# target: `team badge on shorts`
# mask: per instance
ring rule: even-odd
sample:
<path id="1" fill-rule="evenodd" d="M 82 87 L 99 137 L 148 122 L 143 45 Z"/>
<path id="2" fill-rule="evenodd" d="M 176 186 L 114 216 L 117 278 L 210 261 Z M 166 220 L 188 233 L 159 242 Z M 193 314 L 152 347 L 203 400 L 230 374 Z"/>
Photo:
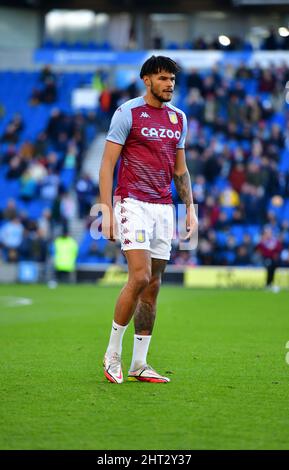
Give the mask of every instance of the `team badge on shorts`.
<path id="1" fill-rule="evenodd" d="M 135 237 L 136 241 L 140 243 L 144 243 L 145 241 L 145 230 L 136 230 L 135 235 Z"/>
<path id="2" fill-rule="evenodd" d="M 177 124 L 178 122 L 177 114 L 176 113 L 172 111 L 168 111 L 170 122 L 174 124 Z"/>

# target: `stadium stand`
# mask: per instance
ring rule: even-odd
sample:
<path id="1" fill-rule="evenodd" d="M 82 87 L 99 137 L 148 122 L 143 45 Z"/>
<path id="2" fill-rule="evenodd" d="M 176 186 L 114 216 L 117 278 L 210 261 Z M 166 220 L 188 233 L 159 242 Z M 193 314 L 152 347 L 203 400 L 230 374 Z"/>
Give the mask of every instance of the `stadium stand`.
<path id="1" fill-rule="evenodd" d="M 230 41 L 228 45 L 222 45 L 217 36 L 207 39 L 200 37 L 195 37 L 194 39 L 183 42 L 171 41 L 164 41 L 162 37 L 154 37 L 152 47 L 159 50 L 165 49 L 170 50 L 215 50 L 238 51 L 248 52 L 254 50 L 289 50 L 289 44 L 288 36 L 282 38 L 275 29 L 271 28 L 267 33 L 265 38 L 257 43 L 252 43 L 248 37 L 242 37 L 234 35 L 230 35 Z M 58 49 L 80 51 L 101 51 L 105 52 L 115 50 L 112 44 L 108 41 L 97 42 L 93 41 L 68 41 L 62 40 L 60 42 L 51 38 L 47 38 L 42 42 L 41 47 L 48 50 Z M 133 48 L 131 41 L 128 47 L 130 49 L 138 49 L 137 44 L 135 40 Z"/>
<path id="2" fill-rule="evenodd" d="M 181 73 L 178 81 L 176 105 L 186 112 L 188 119 L 187 161 L 192 180 L 194 199 L 199 211 L 199 243 L 196 252 L 179 252 L 174 245 L 171 263 L 179 265 L 262 265 L 257 248 L 264 227 L 269 225 L 282 244 L 279 265 L 289 266 L 289 174 L 288 109 L 284 90 L 289 78 L 289 69 L 284 64 L 263 70 L 257 65 L 250 69 L 244 64 L 234 67 L 230 64 L 222 68 L 217 67 Z M 124 89 L 109 89 L 106 85 L 107 77 L 100 76 L 100 95 L 99 104 L 95 112 L 72 111 L 71 94 L 75 88 L 92 85 L 95 81 L 95 73 L 54 72 L 48 67 L 39 72 L 21 72 L 4 71 L 0 73 L 0 205 L 1 216 L 0 225 L 1 257 L 4 261 L 45 260 L 50 250 L 51 242 L 61 229 L 69 227 L 71 220 L 76 217 L 85 221 L 91 206 L 97 199 L 98 189 L 92 178 L 83 172 L 83 158 L 88 147 L 99 132 L 104 132 L 117 105 L 140 93 L 135 83 Z M 104 240 L 93 240 L 89 231 L 90 218 L 86 219 L 87 228 L 79 243 L 78 263 L 124 262 L 118 246 Z M 174 204 L 180 202 L 172 184 Z"/>

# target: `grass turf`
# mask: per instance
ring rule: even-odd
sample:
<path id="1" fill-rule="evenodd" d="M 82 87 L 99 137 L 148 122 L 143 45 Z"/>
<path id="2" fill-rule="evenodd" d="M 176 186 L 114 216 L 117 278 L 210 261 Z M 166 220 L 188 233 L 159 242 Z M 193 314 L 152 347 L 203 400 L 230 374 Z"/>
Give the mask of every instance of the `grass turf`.
<path id="1" fill-rule="evenodd" d="M 63 286 L 51 291 L 45 286 L 0 286 L 0 339 L 1 343 L 0 390 L 0 449 L 159 449 L 289 449 L 288 386 L 289 365 L 285 362 L 286 344 L 289 339 L 289 292 L 282 292 L 277 295 L 263 291 L 194 290 L 163 286 L 159 297 L 158 316 L 150 348 L 149 361 L 157 370 L 170 376 L 171 384 L 152 384 L 128 382 L 118 385 L 107 382 L 102 373 L 102 360 L 110 332 L 113 308 L 119 289 L 89 286 Z M 132 352 L 133 330 L 131 325 L 125 335 L 123 352 L 124 372 L 129 368 Z M 29 297 L 33 305 L 9 306 L 9 297 Z"/>

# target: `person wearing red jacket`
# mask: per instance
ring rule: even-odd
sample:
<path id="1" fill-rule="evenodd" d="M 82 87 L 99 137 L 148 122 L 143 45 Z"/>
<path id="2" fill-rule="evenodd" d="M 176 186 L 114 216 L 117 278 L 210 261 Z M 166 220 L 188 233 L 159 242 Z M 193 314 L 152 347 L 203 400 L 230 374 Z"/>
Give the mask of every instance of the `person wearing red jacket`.
<path id="1" fill-rule="evenodd" d="M 278 265 L 280 254 L 282 249 L 282 245 L 280 241 L 273 233 L 271 227 L 266 227 L 263 232 L 261 239 L 256 248 L 256 250 L 260 253 L 262 257 L 267 271 L 267 275 L 266 286 L 271 288 L 274 278 L 275 271 Z"/>

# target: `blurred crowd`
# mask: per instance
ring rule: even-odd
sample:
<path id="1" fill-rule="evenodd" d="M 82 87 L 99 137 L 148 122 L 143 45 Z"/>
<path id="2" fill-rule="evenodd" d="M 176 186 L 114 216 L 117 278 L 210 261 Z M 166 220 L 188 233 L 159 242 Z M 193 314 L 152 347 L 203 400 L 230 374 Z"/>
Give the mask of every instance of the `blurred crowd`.
<path id="1" fill-rule="evenodd" d="M 176 102 L 188 116 L 187 163 L 191 177 L 194 200 L 198 206 L 199 220 L 199 243 L 195 251 L 179 251 L 176 242 L 173 246 L 171 263 L 179 265 L 231 265 L 235 266 L 260 265 L 271 256 L 273 265 L 289 266 L 289 143 L 288 106 L 286 100 L 286 85 L 289 80 L 289 68 L 284 64 L 263 69 L 256 64 L 252 69 L 241 63 L 237 66 L 216 67 L 202 72 L 196 69 L 181 74 L 176 91 Z M 93 240 L 89 233 L 91 220 L 88 216 L 91 207 L 98 199 L 98 188 L 91 177 L 83 171 L 83 158 L 88 145 L 88 128 L 91 136 L 106 130 L 113 113 L 121 103 L 140 94 L 135 80 L 125 89 L 114 89 L 102 82 L 97 74 L 94 81 L 100 91 L 99 104 L 95 112 L 65 114 L 57 108 L 57 77 L 48 66 L 39 75 L 39 88 L 32 90 L 30 104 L 37 107 L 40 103 L 55 104 L 45 129 L 32 141 L 22 141 L 21 134 L 26 124 L 21 115 L 15 115 L 0 137 L 3 144 L 0 156 L 0 169 L 5 168 L 6 181 L 17 181 L 19 185 L 19 200 L 11 198 L 0 214 L 0 240 L 3 259 L 9 261 L 26 260 L 45 261 L 49 255 L 51 242 L 61 231 L 66 233 L 70 228 L 70 221 L 77 217 L 85 221 L 87 230 L 78 251 L 82 262 L 124 262 L 119 245 Z M 38 200 L 44 204 L 40 215 L 31 219 L 24 206 Z M 173 186 L 174 203 L 181 202 Z"/>
<path id="2" fill-rule="evenodd" d="M 270 239 L 273 244 L 277 240 L 280 245 L 279 253 L 271 255 L 283 266 L 289 266 L 289 159 L 288 146 L 289 142 L 288 107 L 286 100 L 286 86 L 289 76 L 286 64 L 262 70 L 258 65 L 251 69 L 242 64 L 235 68 L 228 66 L 221 70 L 217 66 L 208 74 L 200 74 L 196 69 L 186 76 L 187 95 L 183 106 L 188 116 L 187 161 L 188 168 L 191 175 L 194 200 L 198 206 L 199 218 L 199 242 L 196 254 L 174 252 L 174 263 L 213 265 L 260 265 L 264 256 L 259 248 L 263 227 L 270 228 Z"/>
<path id="3" fill-rule="evenodd" d="M 179 42 L 176 40 L 169 40 L 164 37 L 160 31 L 155 31 L 152 37 L 149 41 L 148 47 L 154 50 L 213 50 L 236 51 L 249 52 L 255 50 L 289 50 L 289 38 L 288 29 L 284 27 L 278 28 L 271 27 L 265 28 L 257 34 L 250 35 L 246 34 L 242 36 L 235 34 L 231 34 L 223 33 L 223 42 L 219 35 L 214 35 L 209 33 L 205 36 L 201 36 L 188 39 L 184 42 Z M 59 42 L 52 38 L 44 40 L 42 47 L 45 49 L 59 49 L 81 51 L 99 51 L 106 52 L 116 50 L 111 42 L 107 41 L 100 43 L 93 41 L 69 41 L 63 40 Z M 138 39 L 133 27 L 127 39 L 127 43 L 122 45 L 124 50 L 139 50 Z M 117 49 L 119 51 L 119 43 Z"/>

